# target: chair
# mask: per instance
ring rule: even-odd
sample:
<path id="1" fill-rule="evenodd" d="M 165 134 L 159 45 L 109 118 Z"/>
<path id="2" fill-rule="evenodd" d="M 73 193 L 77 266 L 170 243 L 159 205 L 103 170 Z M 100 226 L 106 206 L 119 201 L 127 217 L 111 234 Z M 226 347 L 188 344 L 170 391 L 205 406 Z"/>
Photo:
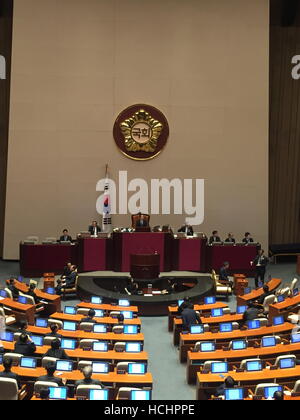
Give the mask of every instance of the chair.
<path id="1" fill-rule="evenodd" d="M 295 288 L 296 290 L 299 280 L 300 279 L 294 278 L 291 283 L 290 288 L 291 292 L 292 290 L 292 293 Z"/>
<path id="2" fill-rule="evenodd" d="M 203 365 L 202 371 L 204 372 L 208 372 L 210 373 L 211 371 L 212 363 L 221 363 L 221 361 L 214 360 L 212 361 L 205 361 Z"/>
<path id="3" fill-rule="evenodd" d="M 263 306 L 265 314 L 266 313 L 270 312 L 269 311 L 269 306 L 275 302 L 276 296 L 274 295 L 270 295 L 268 296 L 264 299 Z"/>
<path id="4" fill-rule="evenodd" d="M 223 307 L 223 315 L 230 315 L 231 313 L 231 311 L 229 307 L 225 307 L 224 309 Z"/>
<path id="5" fill-rule="evenodd" d="M 46 356 L 48 357 L 43 357 L 42 360 L 42 367 L 44 368 L 48 366 L 50 364 L 55 364 L 59 359 L 51 357 Z"/>
<path id="6" fill-rule="evenodd" d="M 49 328 L 52 324 L 56 324 L 60 330 L 61 329 L 63 328 L 63 322 L 60 320 L 49 318 L 48 323 Z"/>
<path id="7" fill-rule="evenodd" d="M 257 384 L 254 395 L 258 397 L 264 397 L 264 392 L 265 388 L 270 387 L 276 386 L 276 384 L 274 383 L 263 383 L 258 385 Z"/>
<path id="8" fill-rule="evenodd" d="M 77 297 L 78 280 L 78 276 L 77 274 L 74 287 L 68 288 L 69 287 L 63 288 L 62 289 L 62 298 L 64 301 L 66 297 L 72 295 L 76 295 Z"/>
<path id="9" fill-rule="evenodd" d="M 298 395 L 300 392 L 300 380 L 296 381 L 296 382 L 292 391 L 292 395 L 297 393 Z"/>
<path id="10" fill-rule="evenodd" d="M 240 369 L 246 370 L 246 366 L 247 362 L 260 362 L 262 361 L 258 358 L 254 359 L 245 359 L 242 361 L 241 361 L 240 365 Z"/>
<path id="11" fill-rule="evenodd" d="M 296 361 L 296 356 L 294 355 L 281 355 L 283 356 L 278 356 L 276 359 L 274 366 L 278 367 L 280 363 L 281 360 L 288 359 L 292 359 Z"/>
<path id="12" fill-rule="evenodd" d="M 79 385 L 76 390 L 76 398 L 83 398 L 87 399 L 89 398 L 89 394 L 90 390 L 97 389 L 97 390 L 101 390 L 103 388 L 99 385 Z"/>
<path id="13" fill-rule="evenodd" d="M 51 343 L 56 340 L 57 340 L 57 337 L 47 336 L 47 337 L 45 336 L 43 341 L 43 345 L 46 346 L 51 346 Z"/>
<path id="14" fill-rule="evenodd" d="M 20 363 L 20 361 L 23 356 L 22 354 L 12 353 L 7 353 L 3 356 L 6 358 L 7 358 L 11 359 L 14 366 L 18 366 Z"/>
<path id="15" fill-rule="evenodd" d="M 115 334 L 122 334 L 124 331 L 124 326 L 122 325 L 117 325 L 112 328 L 112 332 Z"/>
<path id="16" fill-rule="evenodd" d="M 269 321 L 268 320 L 267 318 L 258 318 L 253 321 L 258 321 L 260 322 L 260 326 L 263 327 L 267 326 Z"/>
<path id="17" fill-rule="evenodd" d="M 44 311 L 44 306 L 38 305 L 37 307 L 35 300 L 32 296 L 24 294 L 25 293 L 19 292 L 20 296 L 22 296 L 26 297 L 28 304 L 36 306 L 35 311 L 37 313 Z"/>
<path id="18" fill-rule="evenodd" d="M 139 388 L 135 388 L 125 387 L 121 387 L 118 392 L 117 396 L 117 400 L 130 400 L 131 398 L 131 392 L 134 391 L 139 391 L 143 389 Z"/>
<path id="19" fill-rule="evenodd" d="M 117 362 L 116 368 L 116 372 L 119 373 L 126 372 L 127 374 L 128 370 L 128 367 L 130 362 L 119 362 L 118 364 Z"/>
<path id="20" fill-rule="evenodd" d="M 17 342 L 22 334 L 21 332 L 18 332 L 14 333 L 14 341 Z"/>
<path id="21" fill-rule="evenodd" d="M 220 295 L 225 296 L 228 298 L 228 296 L 232 294 L 232 289 L 230 285 L 228 285 L 224 284 L 219 281 L 219 277 L 216 273 L 215 270 L 212 270 L 212 272 L 211 277 L 214 283 L 215 293 L 216 295 Z"/>
<path id="22" fill-rule="evenodd" d="M 292 314 L 288 315 L 287 320 L 288 321 L 292 323 L 293 324 L 298 324 L 300 320 L 300 312 L 299 310 L 298 314 Z"/>
<path id="23" fill-rule="evenodd" d="M 9 291 L 11 290 L 7 288 L 3 289 L 6 291 L 8 298 L 13 300 L 13 296 L 11 291 Z"/>
<path id="24" fill-rule="evenodd" d="M 0 401 L 15 401 L 19 399 L 19 393 L 17 381 L 14 379 L 4 378 L 0 378 Z"/>
<path id="25" fill-rule="evenodd" d="M 83 322 L 79 324 L 79 330 L 87 332 L 92 332 L 95 324 L 93 323 L 85 322 Z"/>
<path id="26" fill-rule="evenodd" d="M 114 346 L 114 351 L 119 352 L 124 352 L 126 348 L 126 342 L 116 342 Z"/>
<path id="27" fill-rule="evenodd" d="M 147 227 L 149 228 L 150 224 L 150 215 L 148 214 L 134 214 L 136 215 L 132 215 L 132 228 L 135 229 L 137 228 L 136 225 L 139 219 L 143 216 L 147 223 Z"/>
<path id="28" fill-rule="evenodd" d="M 78 308 L 77 311 L 77 315 L 81 315 L 88 316 L 89 314 L 90 309 L 88 308 Z"/>
<path id="29" fill-rule="evenodd" d="M 0 309 L 0 317 L 3 317 L 5 321 L 5 325 L 8 326 L 13 324 L 17 321 L 16 320 L 15 316 L 11 315 L 7 315 L 6 316 L 5 311 L 1 306 Z"/>
<path id="30" fill-rule="evenodd" d="M 40 381 L 36 381 L 34 385 L 34 393 L 35 395 L 39 395 L 41 390 L 46 388 L 47 389 L 51 387 L 53 387 L 58 388 L 58 384 L 54 382 Z"/>
<path id="31" fill-rule="evenodd" d="M 111 311 L 109 315 L 111 318 L 117 318 L 121 313 L 121 311 Z"/>
<path id="32" fill-rule="evenodd" d="M 98 340 L 92 339 L 82 339 L 79 344 L 79 348 L 82 349 L 87 350 L 91 350 L 93 346 L 93 343 L 98 342 Z"/>
<path id="33" fill-rule="evenodd" d="M 93 362 L 91 361 L 84 360 L 80 360 L 78 363 L 78 365 L 77 369 L 80 371 L 82 371 L 85 367 L 89 366 L 91 367 Z"/>

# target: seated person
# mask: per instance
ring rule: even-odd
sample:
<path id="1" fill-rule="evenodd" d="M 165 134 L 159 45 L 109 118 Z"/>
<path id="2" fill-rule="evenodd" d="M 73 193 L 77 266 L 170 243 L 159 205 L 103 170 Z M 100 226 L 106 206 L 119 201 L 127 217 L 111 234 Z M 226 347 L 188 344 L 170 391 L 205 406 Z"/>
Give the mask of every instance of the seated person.
<path id="1" fill-rule="evenodd" d="M 137 214 L 140 216 L 138 220 L 137 219 L 135 227 L 147 227 L 149 226 L 147 218 L 143 214 L 139 213 Z"/>
<path id="2" fill-rule="evenodd" d="M 245 324 L 248 322 L 246 321 L 251 321 L 258 318 L 263 317 L 263 309 L 252 302 L 249 302 L 247 310 L 244 312 L 243 317 L 243 323 Z"/>
<path id="3" fill-rule="evenodd" d="M 190 298 L 189 297 L 185 297 L 183 302 L 178 308 L 178 315 L 181 315 L 184 309 L 185 309 L 192 306 L 190 305 L 193 305 L 193 310 L 194 308 L 194 306 L 190 300 Z"/>
<path id="4" fill-rule="evenodd" d="M 129 284 L 126 286 L 125 291 L 127 294 L 132 295 L 136 295 L 138 293 L 139 287 L 137 283 L 135 282 L 133 278 L 132 277 L 129 281 Z"/>
<path id="5" fill-rule="evenodd" d="M 29 289 L 27 293 L 25 294 L 28 295 L 34 298 L 34 301 L 36 305 L 40 302 L 40 299 L 36 296 L 35 292 L 36 286 L 34 283 L 32 283 L 29 285 Z"/>
<path id="6" fill-rule="evenodd" d="M 50 357 L 62 360 L 68 360 L 69 358 L 66 353 L 64 349 L 61 349 L 61 341 L 57 338 L 51 342 L 51 348 L 45 353 L 44 357 Z"/>
<path id="7" fill-rule="evenodd" d="M 228 236 L 225 241 L 227 243 L 234 243 L 232 244 L 236 243 L 236 241 L 233 234 L 232 233 L 228 233 Z"/>
<path id="8" fill-rule="evenodd" d="M 117 317 L 118 323 L 118 325 L 124 325 L 124 319 L 125 319 L 123 314 L 119 314 Z"/>
<path id="9" fill-rule="evenodd" d="M 69 276 L 68 276 L 64 279 L 60 281 L 60 280 L 57 281 L 57 285 L 55 289 L 58 295 L 62 293 L 62 289 L 68 288 L 72 288 L 74 287 L 76 283 L 77 273 L 77 269 L 76 265 L 72 265 L 71 268 L 71 272 Z"/>
<path id="10" fill-rule="evenodd" d="M 14 352 L 18 354 L 22 354 L 24 356 L 33 356 L 36 350 L 36 346 L 35 345 L 31 339 L 26 333 L 22 333 L 18 340 L 15 344 L 14 348 Z"/>
<path id="11" fill-rule="evenodd" d="M 175 292 L 176 286 L 177 285 L 176 281 L 169 279 L 168 278 L 165 290 L 166 293 L 171 294 Z"/>
<path id="12" fill-rule="evenodd" d="M 275 400 L 279 400 L 277 401 L 282 400 L 280 401 L 284 400 L 284 393 L 281 391 L 276 391 L 273 396 L 274 401 Z"/>
<path id="13" fill-rule="evenodd" d="M 59 326 L 56 324 L 51 324 L 50 327 L 51 333 L 48 333 L 44 336 L 47 337 L 55 337 L 61 339 L 62 337 L 62 335 L 58 334 Z"/>
<path id="14" fill-rule="evenodd" d="M 40 400 L 45 400 L 43 401 L 49 400 L 50 394 L 50 392 L 49 388 L 42 388 L 41 390 L 40 388 L 39 396 Z"/>
<path id="15" fill-rule="evenodd" d="M 263 288 L 264 293 L 258 298 L 256 302 L 260 305 L 263 305 L 265 298 L 273 294 L 273 292 L 270 292 L 269 287 L 266 283 L 265 285 L 264 283 Z"/>
<path id="16" fill-rule="evenodd" d="M 7 357 L 4 356 L 3 361 L 4 372 L 0 372 L 0 378 L 4 378 L 13 379 L 17 381 L 18 386 L 19 390 L 21 388 L 21 384 L 18 375 L 12 372 L 11 373 L 12 364 L 13 366 L 13 361 L 11 358 Z"/>
<path id="17" fill-rule="evenodd" d="M 25 334 L 27 333 L 28 323 L 26 320 L 21 320 L 19 324 L 20 327 L 19 328 L 17 331 L 17 333 L 25 333 Z"/>
<path id="18" fill-rule="evenodd" d="M 55 377 L 54 374 L 56 370 L 56 364 L 53 362 L 51 362 L 47 364 L 46 368 L 47 374 L 42 376 L 38 377 L 37 382 L 50 382 L 55 383 L 60 387 L 64 386 L 64 383 L 62 379 L 58 377 Z"/>
<path id="19" fill-rule="evenodd" d="M 88 313 L 88 317 L 81 319 L 80 323 L 97 323 L 97 322 L 94 318 L 96 313 L 94 309 L 90 309 Z"/>
<path id="20" fill-rule="evenodd" d="M 63 270 L 63 273 L 61 277 L 62 279 L 67 277 L 71 274 L 71 270 L 72 264 L 71 262 L 67 262 Z"/>
<path id="21" fill-rule="evenodd" d="M 224 262 L 222 267 L 220 269 L 219 275 L 219 279 L 220 283 L 229 283 L 232 287 L 233 283 L 229 276 L 229 270 L 228 272 L 229 267 L 229 263 L 228 262 Z"/>
<path id="22" fill-rule="evenodd" d="M 212 235 L 209 239 L 209 244 L 211 244 L 215 242 L 221 242 L 221 238 L 219 237 L 218 232 L 219 231 L 215 230 L 212 233 Z"/>
<path id="23" fill-rule="evenodd" d="M 190 302 L 189 306 L 182 311 L 181 315 L 183 322 L 183 330 L 187 331 L 188 330 L 190 329 L 191 325 L 198 324 L 202 324 L 202 322 L 200 316 L 193 308 L 194 306 Z"/>
<path id="24" fill-rule="evenodd" d="M 92 368 L 91 366 L 87 366 L 83 368 L 82 373 L 83 373 L 84 379 L 75 382 L 75 390 L 76 390 L 78 386 L 83 385 L 87 385 L 87 386 L 91 385 L 95 385 L 103 387 L 102 383 L 98 380 L 92 379 L 92 375 L 93 373 Z"/>
<path id="25" fill-rule="evenodd" d="M 242 241 L 242 242 L 246 244 L 253 243 L 254 241 L 252 237 L 251 238 L 251 234 L 250 232 L 246 232 L 244 237 Z"/>
<path id="26" fill-rule="evenodd" d="M 63 234 L 64 235 L 60 236 L 59 242 L 72 242 L 72 238 L 69 234 L 68 230 L 66 229 L 63 230 Z"/>
<path id="27" fill-rule="evenodd" d="M 101 228 L 98 225 L 97 221 L 93 221 L 91 225 L 89 226 L 88 230 L 91 235 L 92 236 L 96 236 L 101 232 Z"/>
<path id="28" fill-rule="evenodd" d="M 217 388 L 214 394 L 215 397 L 225 397 L 225 389 L 230 389 L 235 388 L 237 384 L 236 383 L 234 379 L 232 377 L 228 376 L 229 377 L 225 378 L 224 383 Z"/>
<path id="29" fill-rule="evenodd" d="M 186 222 L 179 230 L 178 228 L 178 233 L 184 233 L 188 236 L 193 236 L 194 234 L 193 228 L 192 226 L 187 224 Z"/>
<path id="30" fill-rule="evenodd" d="M 9 279 L 9 283 L 7 287 L 10 291 L 11 291 L 13 299 L 18 299 L 19 295 L 19 291 L 15 286 L 15 281 L 17 281 L 13 278 L 11 278 Z"/>

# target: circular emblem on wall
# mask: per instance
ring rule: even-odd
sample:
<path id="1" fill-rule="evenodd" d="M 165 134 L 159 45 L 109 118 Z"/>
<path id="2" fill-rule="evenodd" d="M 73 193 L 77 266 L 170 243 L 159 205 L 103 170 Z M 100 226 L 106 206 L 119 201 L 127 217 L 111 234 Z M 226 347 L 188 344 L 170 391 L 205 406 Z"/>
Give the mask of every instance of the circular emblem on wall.
<path id="1" fill-rule="evenodd" d="M 169 135 L 169 127 L 168 122 L 163 113 L 153 106 L 142 104 L 137 104 L 129 107 L 120 113 L 115 122 L 113 132 L 115 141 L 120 151 L 129 158 L 136 160 L 148 160 L 158 156 L 166 145 Z"/>

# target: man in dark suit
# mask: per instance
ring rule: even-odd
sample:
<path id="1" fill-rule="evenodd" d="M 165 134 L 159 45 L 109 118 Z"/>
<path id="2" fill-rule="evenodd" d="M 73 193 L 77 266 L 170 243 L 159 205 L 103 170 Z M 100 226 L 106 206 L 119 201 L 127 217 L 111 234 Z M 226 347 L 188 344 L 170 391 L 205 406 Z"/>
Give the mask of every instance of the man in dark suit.
<path id="1" fill-rule="evenodd" d="M 68 360 L 69 358 L 66 353 L 64 349 L 61 348 L 61 341 L 57 338 L 51 342 L 51 348 L 45 353 L 45 357 L 49 357 L 54 358 L 61 360 Z"/>
<path id="2" fill-rule="evenodd" d="M 215 230 L 212 233 L 212 235 L 209 239 L 209 244 L 211 244 L 215 242 L 221 242 L 221 238 L 219 237 L 218 232 L 219 231 Z"/>
<path id="3" fill-rule="evenodd" d="M 64 235 L 60 236 L 59 242 L 72 242 L 72 238 L 69 234 L 68 230 L 66 229 L 63 230 L 63 234 Z"/>
<path id="4" fill-rule="evenodd" d="M 194 309 L 194 306 L 190 300 L 190 298 L 189 297 L 185 297 L 183 302 L 182 303 L 178 308 L 178 315 L 181 315 L 184 310 L 192 305 L 192 309 Z"/>
<path id="5" fill-rule="evenodd" d="M 267 257 L 264 254 L 264 250 L 260 249 L 255 259 L 251 263 L 251 265 L 254 265 L 256 274 L 255 277 L 255 282 L 256 288 L 258 288 L 258 284 L 260 280 L 263 284 L 264 282 L 266 267 L 269 261 Z"/>
<path id="6" fill-rule="evenodd" d="M 76 390 L 78 386 L 83 385 L 88 385 L 86 386 L 93 385 L 99 386 L 103 387 L 102 383 L 98 380 L 96 380 L 92 379 L 92 373 L 93 375 L 92 367 L 90 366 L 85 366 L 82 371 L 84 378 L 85 379 L 80 380 L 75 383 L 75 390 Z"/>
<path id="7" fill-rule="evenodd" d="M 139 214 L 139 218 L 136 223 L 136 227 L 148 227 L 148 221 L 144 215 L 140 213 Z"/>
<path id="8" fill-rule="evenodd" d="M 7 357 L 4 356 L 3 361 L 4 372 L 0 372 L 0 378 L 4 378 L 17 380 L 16 381 L 20 390 L 21 387 L 20 381 L 18 375 L 12 372 L 11 371 L 13 361 L 11 358 Z"/>
<path id="9" fill-rule="evenodd" d="M 65 278 L 69 276 L 71 274 L 71 270 L 72 264 L 71 262 L 67 262 L 63 270 L 63 274 L 62 274 L 61 278 Z"/>
<path id="10" fill-rule="evenodd" d="M 230 283 L 232 287 L 232 282 L 229 277 L 229 264 L 228 262 L 224 262 L 222 267 L 220 269 L 219 275 L 219 279 L 221 283 L 223 282 Z"/>
<path id="11" fill-rule="evenodd" d="M 228 233 L 228 236 L 225 241 L 227 243 L 233 243 L 233 245 L 236 241 L 233 234 L 232 233 Z"/>
<path id="12" fill-rule="evenodd" d="M 89 226 L 88 230 L 91 235 L 92 236 L 96 236 L 101 232 L 101 228 L 98 225 L 97 221 L 93 221 L 91 225 Z"/>
<path id="13" fill-rule="evenodd" d="M 21 354 L 24 356 L 33 356 L 36 350 L 36 346 L 35 345 L 27 334 L 23 333 L 19 338 L 18 342 L 16 342 L 14 349 L 14 353 Z"/>
<path id="14" fill-rule="evenodd" d="M 179 230 L 178 228 L 178 233 L 184 233 L 188 236 L 193 236 L 194 234 L 194 232 L 192 226 L 187 224 L 186 222 Z"/>
<path id="15" fill-rule="evenodd" d="M 202 322 L 200 316 L 193 308 L 193 304 L 190 304 L 189 306 L 182 311 L 181 315 L 183 322 L 183 330 L 187 331 L 188 330 L 190 329 L 191 325 L 198 324 L 202 324 Z"/>
<path id="16" fill-rule="evenodd" d="M 77 267 L 74 265 L 71 266 L 71 271 L 70 275 L 66 277 L 64 283 L 67 288 L 71 288 L 75 286 L 77 274 Z"/>
<path id="17" fill-rule="evenodd" d="M 252 302 L 250 302 L 246 311 L 244 312 L 243 317 L 243 323 L 245 324 L 248 322 L 246 321 L 251 321 L 258 318 L 262 317 L 263 313 L 263 309 L 256 304 Z"/>
<path id="18" fill-rule="evenodd" d="M 251 234 L 250 232 L 246 232 L 245 235 L 245 236 L 242 241 L 243 243 L 248 244 L 253 243 L 254 241 L 252 237 L 251 238 Z"/>
<path id="19" fill-rule="evenodd" d="M 55 337 L 59 339 L 63 338 L 62 337 L 62 335 L 58 334 L 58 332 L 59 328 L 57 324 L 51 324 L 50 327 L 51 333 L 48 333 L 44 336 L 47 337 Z"/>
<path id="20" fill-rule="evenodd" d="M 264 292 L 259 298 L 257 301 L 257 302 L 259 305 L 263 305 L 265 298 L 275 293 L 269 290 L 269 286 L 266 284 L 263 285 L 263 290 Z"/>
<path id="21" fill-rule="evenodd" d="M 94 318 L 96 313 L 94 309 L 90 309 L 88 315 L 88 317 L 81 319 L 80 323 L 97 323 L 97 322 Z"/>
<path id="22" fill-rule="evenodd" d="M 230 376 L 229 376 L 224 380 L 224 384 L 220 385 L 216 390 L 214 394 L 215 397 L 221 397 L 225 396 L 225 389 L 231 389 L 236 387 L 236 383 L 234 379 Z"/>
<path id="23" fill-rule="evenodd" d="M 13 299 L 18 299 L 19 295 L 19 291 L 15 286 L 15 280 L 14 278 L 10 278 L 9 281 L 8 287 L 7 288 L 11 291 Z"/>
<path id="24" fill-rule="evenodd" d="M 46 382 L 55 383 L 60 387 L 64 386 L 64 384 L 61 378 L 55 377 L 54 378 L 54 374 L 56 370 L 56 364 L 52 362 L 50 362 L 46 367 L 47 375 L 40 376 L 37 380 L 39 382 Z"/>

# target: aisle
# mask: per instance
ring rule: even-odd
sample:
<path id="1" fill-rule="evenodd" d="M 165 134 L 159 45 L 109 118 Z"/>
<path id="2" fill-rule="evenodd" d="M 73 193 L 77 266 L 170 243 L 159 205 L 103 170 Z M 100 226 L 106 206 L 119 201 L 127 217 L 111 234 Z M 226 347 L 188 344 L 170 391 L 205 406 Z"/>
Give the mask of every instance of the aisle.
<path id="1" fill-rule="evenodd" d="M 153 376 L 153 400 L 195 400 L 196 394 L 196 387 L 186 384 L 186 364 L 181 365 L 179 362 L 178 349 L 172 344 L 172 334 L 168 332 L 167 325 L 167 317 L 142 317 L 142 331 L 145 337 L 145 349 L 149 355 L 149 370 Z"/>

